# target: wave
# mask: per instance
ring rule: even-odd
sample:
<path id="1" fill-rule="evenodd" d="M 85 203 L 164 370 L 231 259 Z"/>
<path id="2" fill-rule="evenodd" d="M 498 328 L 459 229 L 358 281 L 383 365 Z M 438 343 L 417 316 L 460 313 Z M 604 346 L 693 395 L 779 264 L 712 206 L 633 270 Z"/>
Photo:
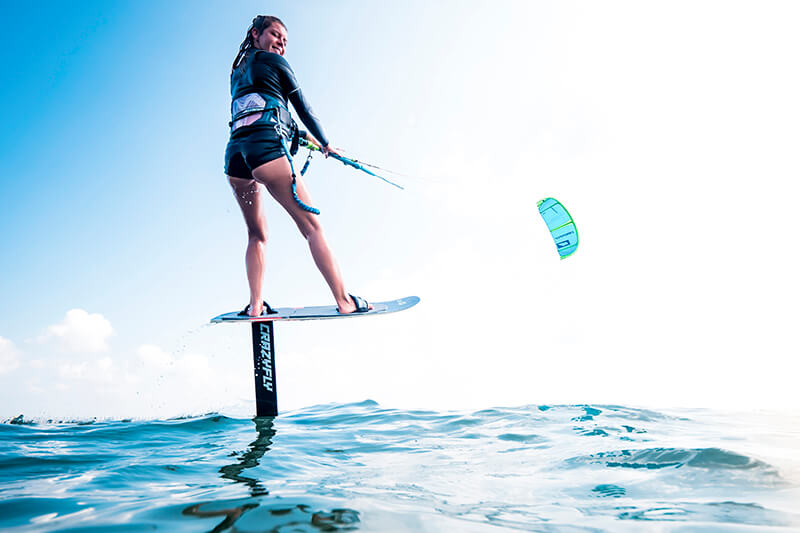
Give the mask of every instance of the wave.
<path id="1" fill-rule="evenodd" d="M 609 467 L 656 469 L 669 468 L 691 467 L 713 469 L 736 469 L 743 470 L 760 469 L 766 471 L 776 470 L 766 463 L 757 459 L 733 452 L 717 448 L 686 449 L 682 448 L 649 448 L 634 450 L 620 450 L 601 452 L 586 456 L 569 459 L 567 463 L 578 464 L 602 464 Z"/>

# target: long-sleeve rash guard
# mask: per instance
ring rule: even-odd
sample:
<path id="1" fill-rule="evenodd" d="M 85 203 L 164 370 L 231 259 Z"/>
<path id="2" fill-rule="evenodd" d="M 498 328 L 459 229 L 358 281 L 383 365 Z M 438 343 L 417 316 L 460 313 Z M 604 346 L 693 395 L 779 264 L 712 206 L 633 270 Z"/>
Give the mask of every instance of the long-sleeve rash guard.
<path id="1" fill-rule="evenodd" d="M 287 61 L 278 54 L 261 50 L 249 50 L 241 65 L 232 71 L 231 80 L 231 92 L 233 100 L 250 93 L 258 93 L 270 96 L 279 100 L 288 108 L 288 100 L 291 102 L 300 119 L 314 137 L 324 146 L 328 146 L 328 140 L 318 119 L 303 94 L 292 70 Z"/>

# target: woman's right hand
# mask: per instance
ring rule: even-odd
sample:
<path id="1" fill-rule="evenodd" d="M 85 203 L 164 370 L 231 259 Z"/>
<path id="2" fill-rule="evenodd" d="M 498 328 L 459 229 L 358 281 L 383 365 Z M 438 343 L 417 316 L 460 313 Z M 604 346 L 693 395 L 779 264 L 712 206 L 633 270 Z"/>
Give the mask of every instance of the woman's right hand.
<path id="1" fill-rule="evenodd" d="M 338 155 L 340 155 L 336 149 L 332 147 L 331 147 L 329 143 L 328 145 L 324 146 L 321 150 L 323 154 L 326 158 L 331 154 Z"/>

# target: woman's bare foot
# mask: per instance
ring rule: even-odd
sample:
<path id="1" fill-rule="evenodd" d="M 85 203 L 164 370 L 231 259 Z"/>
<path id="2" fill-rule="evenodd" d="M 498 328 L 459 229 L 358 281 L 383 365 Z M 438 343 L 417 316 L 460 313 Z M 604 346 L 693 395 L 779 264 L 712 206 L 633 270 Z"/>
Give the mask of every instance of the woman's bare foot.
<path id="1" fill-rule="evenodd" d="M 350 297 L 348 295 L 347 299 L 340 301 L 337 300 L 338 313 L 342 314 L 349 314 L 355 311 L 356 306 Z"/>
<path id="2" fill-rule="evenodd" d="M 261 315 L 263 310 L 262 302 L 260 300 L 254 304 L 252 301 L 250 304 L 247 311 L 247 315 L 251 317 L 256 317 Z"/>
<path id="3" fill-rule="evenodd" d="M 374 309 L 372 305 L 362 298 L 352 295 L 348 295 L 346 300 L 338 301 L 337 299 L 338 312 L 341 314 L 350 314 L 356 312 L 365 312 Z M 358 304 L 355 299 L 361 300 Z"/>

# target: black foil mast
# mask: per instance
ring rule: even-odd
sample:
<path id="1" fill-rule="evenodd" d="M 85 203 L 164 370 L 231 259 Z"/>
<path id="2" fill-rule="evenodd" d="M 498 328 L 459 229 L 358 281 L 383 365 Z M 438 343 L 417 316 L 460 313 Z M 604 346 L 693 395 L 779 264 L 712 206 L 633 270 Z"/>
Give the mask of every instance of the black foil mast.
<path id="1" fill-rule="evenodd" d="M 256 412 L 256 417 L 274 417 L 278 415 L 275 364 L 274 335 L 273 321 L 253 322 L 252 327 L 252 336 L 255 384 Z"/>

